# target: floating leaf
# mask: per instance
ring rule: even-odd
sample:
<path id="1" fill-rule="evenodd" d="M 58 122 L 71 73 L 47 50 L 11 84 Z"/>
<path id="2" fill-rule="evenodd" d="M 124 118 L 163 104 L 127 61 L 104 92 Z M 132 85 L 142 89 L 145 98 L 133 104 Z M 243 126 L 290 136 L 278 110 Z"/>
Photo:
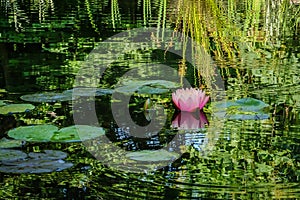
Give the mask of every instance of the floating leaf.
<path id="1" fill-rule="evenodd" d="M 91 96 L 101 96 L 111 94 L 113 93 L 113 90 L 112 89 L 98 88 L 73 88 L 75 89 L 68 90 L 66 91 L 71 91 L 73 95 L 73 96 L 77 97 L 78 96 L 82 96 L 86 97 Z"/>
<path id="2" fill-rule="evenodd" d="M 96 127 L 85 125 L 76 125 L 74 126 L 66 127 L 61 129 L 57 132 L 55 132 L 55 133 L 51 139 L 52 142 L 78 142 L 87 140 L 95 138 L 101 136 L 105 134 L 105 131 L 100 127 Z"/>
<path id="3" fill-rule="evenodd" d="M 5 106 L 6 105 L 5 101 L 1 100 L 0 101 L 0 106 Z"/>
<path id="4" fill-rule="evenodd" d="M 63 159 L 67 157 L 67 153 L 61 151 L 55 150 L 44 150 L 44 152 L 38 153 L 32 152 L 27 155 L 30 157 L 36 159 L 41 159 L 46 158 L 48 160 L 56 160 Z"/>
<path id="5" fill-rule="evenodd" d="M 0 170 L 1 172 L 10 173 L 47 173 L 57 171 L 61 171 L 68 168 L 72 167 L 73 165 L 72 163 L 63 161 L 64 160 L 43 160 L 45 159 L 35 160 L 31 159 L 21 162 L 17 162 L 11 163 L 8 165 L 4 165 L 0 166 Z"/>
<path id="6" fill-rule="evenodd" d="M 250 114 L 231 114 L 227 117 L 230 119 L 235 120 L 262 120 L 267 119 L 271 116 L 269 114 L 259 113 L 254 113 Z"/>
<path id="7" fill-rule="evenodd" d="M 7 149 L 0 149 L 0 160 L 1 164 L 3 162 L 11 162 L 19 160 L 24 159 L 27 157 L 27 154 L 19 150 Z"/>
<path id="8" fill-rule="evenodd" d="M 140 94 L 161 94 L 169 92 L 169 89 L 156 87 L 151 86 L 147 86 L 148 85 L 144 86 L 140 87 L 142 88 L 138 88 L 137 92 Z"/>
<path id="9" fill-rule="evenodd" d="M 173 152 L 169 152 L 165 150 L 141 150 L 143 151 L 138 151 L 129 153 L 125 156 L 133 160 L 149 162 L 167 161 L 176 159 L 180 156 L 178 154 Z"/>
<path id="10" fill-rule="evenodd" d="M 11 140 L 6 138 L 2 138 L 0 141 L 0 148 L 12 148 L 21 147 L 22 145 L 22 141 L 20 140 Z"/>
<path id="11" fill-rule="evenodd" d="M 30 110 L 31 110 L 35 108 L 35 106 L 31 104 L 8 104 L 10 105 L 5 105 L 0 107 L 0 114 L 18 113 L 24 112 Z"/>
<path id="12" fill-rule="evenodd" d="M 230 119 L 237 120 L 257 120 L 268 119 L 270 116 L 265 109 L 266 108 L 270 106 L 262 101 L 252 98 L 243 98 L 235 101 L 230 101 L 218 103 L 215 104 L 216 108 L 217 108 L 219 113 L 221 113 L 225 111 L 226 108 L 226 112 L 225 116 Z"/>
<path id="13" fill-rule="evenodd" d="M 57 93 L 53 92 L 47 92 L 43 93 L 31 94 L 21 96 L 20 98 L 25 101 L 36 102 L 52 102 L 67 101 L 71 101 L 72 99 L 72 93 L 70 92 Z"/>
<path id="14" fill-rule="evenodd" d="M 269 105 L 265 103 L 262 101 L 252 98 L 243 98 L 235 101 L 237 105 L 239 110 L 246 111 L 252 111 L 252 112 L 261 110 L 269 106 Z"/>
<path id="15" fill-rule="evenodd" d="M 61 151 L 53 150 L 46 150 L 43 152 L 38 153 L 32 152 L 27 155 L 27 154 L 21 151 L 15 150 L 6 150 L 3 155 L 7 157 L 12 157 L 14 158 L 19 155 L 18 159 L 2 159 L 2 154 L 0 149 L 1 161 L 2 166 L 0 166 L 0 171 L 7 173 L 46 173 L 56 171 L 61 171 L 65 169 L 69 168 L 73 166 L 73 164 L 69 162 L 65 162 L 63 159 L 67 157 L 67 154 Z"/>
<path id="16" fill-rule="evenodd" d="M 135 80 L 137 81 L 131 81 L 125 82 L 127 83 L 122 86 L 118 87 L 115 89 L 117 92 L 124 93 L 128 93 L 130 94 L 136 92 L 145 94 L 155 94 L 164 93 L 168 91 L 170 89 L 179 87 L 179 84 L 174 82 L 163 80 L 155 80 L 139 81 Z"/>
<path id="17" fill-rule="evenodd" d="M 46 142 L 50 141 L 50 140 L 53 135 L 58 129 L 56 126 L 50 125 L 37 125 L 33 126 L 24 126 L 18 127 L 9 131 L 8 132 L 8 136 L 13 138 L 16 139 L 34 142 Z"/>

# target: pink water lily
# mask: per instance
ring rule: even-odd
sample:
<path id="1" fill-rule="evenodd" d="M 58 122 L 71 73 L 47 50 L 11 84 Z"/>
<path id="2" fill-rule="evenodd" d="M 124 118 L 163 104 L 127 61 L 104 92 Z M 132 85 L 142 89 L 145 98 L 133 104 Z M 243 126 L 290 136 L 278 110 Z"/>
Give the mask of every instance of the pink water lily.
<path id="1" fill-rule="evenodd" d="M 200 89 L 191 88 L 188 88 L 184 89 L 178 89 L 174 92 L 172 94 L 172 99 L 177 108 L 181 110 L 181 111 L 192 112 L 196 111 L 198 109 L 202 109 L 208 101 L 209 100 L 209 96 L 206 96 L 204 91 L 203 91 Z"/>

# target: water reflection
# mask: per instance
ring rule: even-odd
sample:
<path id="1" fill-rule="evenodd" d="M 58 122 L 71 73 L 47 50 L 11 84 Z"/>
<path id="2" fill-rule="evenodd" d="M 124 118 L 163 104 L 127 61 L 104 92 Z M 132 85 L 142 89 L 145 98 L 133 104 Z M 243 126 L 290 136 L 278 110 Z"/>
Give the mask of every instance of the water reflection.
<path id="1" fill-rule="evenodd" d="M 176 116 L 174 120 L 172 122 L 172 127 L 180 130 L 184 130 L 197 129 L 204 128 L 207 123 L 208 125 L 208 121 L 206 115 L 201 111 L 197 111 L 195 112 L 179 112 Z"/>

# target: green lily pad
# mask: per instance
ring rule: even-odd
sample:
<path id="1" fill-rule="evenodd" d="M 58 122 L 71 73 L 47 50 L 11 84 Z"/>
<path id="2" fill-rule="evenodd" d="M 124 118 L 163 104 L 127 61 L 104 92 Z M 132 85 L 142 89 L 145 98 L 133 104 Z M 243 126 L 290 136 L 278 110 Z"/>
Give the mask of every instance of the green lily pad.
<path id="1" fill-rule="evenodd" d="M 0 100 L 0 106 L 5 106 L 6 104 L 4 100 Z"/>
<path id="2" fill-rule="evenodd" d="M 257 111 L 259 111 L 267 107 L 269 107 L 270 106 L 262 101 L 252 98 L 243 98 L 235 101 L 237 105 L 239 110 L 252 112 Z"/>
<path id="3" fill-rule="evenodd" d="M 6 138 L 2 138 L 0 141 L 0 148 L 14 148 L 21 147 L 22 145 L 22 141 L 20 140 L 11 140 Z"/>
<path id="4" fill-rule="evenodd" d="M 34 126 L 21 126 L 16 128 L 9 131 L 8 132 L 8 136 L 13 138 L 15 139 L 28 141 L 33 142 L 46 142 L 50 141 L 51 137 L 53 136 L 54 132 L 58 131 L 58 129 L 56 126 L 50 125 L 36 125 Z"/>
<path id="5" fill-rule="evenodd" d="M 179 154 L 172 152 L 171 152 L 164 150 L 141 150 L 143 151 L 138 151 L 129 153 L 125 156 L 133 160 L 149 162 L 154 162 L 165 161 L 174 160 L 178 158 L 179 156 Z"/>
<path id="6" fill-rule="evenodd" d="M 58 131 L 54 133 L 53 137 L 51 139 L 52 142 L 78 142 L 87 140 L 91 139 L 96 138 L 105 134 L 104 128 L 91 126 L 85 125 L 75 125 L 73 126 L 63 128 Z"/>
<path id="7" fill-rule="evenodd" d="M 233 114 L 229 115 L 229 117 L 227 118 L 234 120 L 260 120 L 269 119 L 270 117 L 270 115 L 269 114 L 259 113 L 254 114 L 254 113 L 252 114 Z"/>
<path id="8" fill-rule="evenodd" d="M 35 108 L 35 106 L 31 104 L 9 104 L 7 105 L 1 106 L 0 109 L 0 114 L 18 113 L 24 112 L 30 110 L 31 110 Z"/>
<path id="9" fill-rule="evenodd" d="M 0 163 L 5 162 L 11 162 L 24 159 L 27 157 L 27 154 L 19 150 L 7 149 L 0 149 Z"/>
<path id="10" fill-rule="evenodd" d="M 10 173 L 19 173 L 17 174 L 24 173 L 48 173 L 56 171 L 60 171 L 64 170 L 73 166 L 73 164 L 69 162 L 65 162 L 64 160 L 49 160 L 42 159 L 38 160 L 26 160 L 22 162 L 17 162 L 11 163 L 8 165 L 4 165 L 0 166 L 0 170 L 1 172 Z"/>
<path id="11" fill-rule="evenodd" d="M 179 84 L 174 82 L 163 80 L 152 80 L 140 81 L 137 80 L 133 81 L 127 81 L 125 85 L 124 83 L 123 86 L 117 87 L 115 90 L 118 92 L 127 94 L 131 94 L 135 92 L 146 94 L 153 94 L 166 93 L 169 89 L 176 88 L 180 86 Z"/>
<path id="12" fill-rule="evenodd" d="M 44 150 L 44 152 L 37 153 L 33 152 L 31 152 L 27 155 L 30 157 L 34 159 L 41 159 L 46 158 L 48 160 L 56 160 L 63 159 L 67 157 L 67 153 L 61 151 L 55 150 Z"/>
<path id="13" fill-rule="evenodd" d="M 112 89 L 98 88 L 73 88 L 75 89 L 68 90 L 66 91 L 71 91 L 73 95 L 73 96 L 77 97 L 78 96 L 82 96 L 86 97 L 91 96 L 99 96 L 108 95 L 113 93 L 113 90 Z"/>
<path id="14" fill-rule="evenodd" d="M 226 113 L 225 117 L 230 119 L 237 120 L 260 120 L 267 119 L 271 116 L 270 115 L 266 109 L 266 108 L 270 106 L 262 101 L 252 98 L 244 98 L 234 101 L 229 101 L 225 102 L 217 103 L 215 105 L 219 113 L 226 112 Z"/>
<path id="15" fill-rule="evenodd" d="M 66 101 L 70 101 L 73 99 L 72 96 L 72 92 L 66 92 L 66 91 L 62 93 L 49 92 L 33 94 L 24 95 L 20 97 L 22 100 L 32 102 L 55 102 Z"/>
<path id="16" fill-rule="evenodd" d="M 27 155 L 27 154 L 21 151 L 15 150 L 9 150 L 6 154 L 10 157 L 15 157 L 15 155 L 21 155 L 19 159 L 7 159 L 3 160 L 1 157 L 1 162 L 0 171 L 7 173 L 47 173 L 55 171 L 61 171 L 65 169 L 69 168 L 73 166 L 73 164 L 69 162 L 65 162 L 63 159 L 67 157 L 67 154 L 61 151 L 53 150 L 46 150 L 43 152 L 38 153 L 32 152 Z M 1 156 L 1 149 L 0 154 Z"/>
<path id="17" fill-rule="evenodd" d="M 162 88 L 150 86 L 145 85 L 147 86 L 143 86 L 139 88 L 138 87 L 137 93 L 142 94 L 161 94 L 169 92 L 171 90 L 164 88 Z"/>

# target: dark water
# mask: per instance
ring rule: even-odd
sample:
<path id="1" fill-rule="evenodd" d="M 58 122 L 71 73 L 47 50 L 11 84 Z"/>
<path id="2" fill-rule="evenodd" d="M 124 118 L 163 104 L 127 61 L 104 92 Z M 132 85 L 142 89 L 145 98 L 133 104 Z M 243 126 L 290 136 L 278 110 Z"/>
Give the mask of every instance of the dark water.
<path id="1" fill-rule="evenodd" d="M 21 198 L 36 199 L 263 199 L 272 198 L 300 199 L 300 154 L 299 73 L 300 73 L 298 36 L 296 35 L 273 36 L 271 46 L 278 45 L 278 48 L 266 48 L 254 43 L 249 45 L 257 46 L 259 55 L 247 50 L 243 51 L 243 57 L 234 61 L 215 61 L 225 85 L 227 99 L 235 99 L 251 97 L 269 104 L 270 118 L 263 120 L 233 120 L 227 119 L 222 122 L 221 130 L 210 136 L 211 148 L 208 152 L 203 152 L 201 145 L 208 136 L 205 130 L 190 132 L 179 131 L 170 128 L 177 114 L 170 100 L 172 94 L 156 95 L 135 95 L 130 98 L 130 115 L 137 124 L 145 126 L 150 122 L 142 111 L 145 102 L 149 97 L 157 101 L 165 101 L 164 105 L 167 119 L 162 130 L 148 139 L 142 140 L 132 137 L 127 126 L 119 127 L 112 116 L 110 95 L 98 97 L 90 103 L 96 107 L 98 122 L 105 130 L 108 137 L 123 149 L 130 150 L 159 149 L 172 140 L 175 134 L 179 134 L 179 142 L 172 144 L 170 148 L 188 149 L 174 162 L 160 169 L 143 173 L 133 173 L 120 170 L 104 165 L 112 159 L 124 162 L 117 154 L 111 153 L 110 147 L 102 146 L 100 152 L 105 160 L 97 160 L 82 143 L 27 143 L 21 149 L 26 152 L 36 152 L 47 149 L 61 150 L 68 153 L 67 160 L 73 163 L 74 167 L 58 172 L 34 174 L 25 173 L 19 174 L 0 172 L 0 198 L 11 199 Z M 94 48 L 109 37 L 128 29 L 161 25 L 165 23 L 167 27 L 174 27 L 172 6 L 166 10 L 166 19 L 161 13 L 163 1 L 151 1 L 151 12 L 142 6 L 149 1 L 105 1 L 101 0 L 85 1 L 1 1 L 0 46 L 1 65 L 0 82 L 1 100 L 8 100 L 14 103 L 25 103 L 20 97 L 25 94 L 49 91 L 60 92 L 73 88 L 74 80 L 86 57 Z M 53 103 L 33 103 L 36 107 L 33 111 L 11 115 L 1 115 L 1 137 L 7 137 L 7 131 L 19 126 L 37 124 L 53 124 L 61 128 L 74 125 L 72 101 Z M 143 75 L 154 73 L 143 68 L 144 63 L 165 64 L 177 69 L 180 57 L 160 51 L 140 50 L 127 52 L 112 63 L 104 75 L 101 84 L 102 88 L 112 88 L 121 76 L 130 69 L 138 68 Z M 187 78 L 194 86 L 197 81 L 193 69 L 187 68 Z M 205 115 L 211 127 L 219 125 L 213 121 L 212 113 L 208 111 Z M 50 111 L 54 111 L 56 116 L 51 116 Z M 81 98 L 85 102 L 89 98 Z"/>

